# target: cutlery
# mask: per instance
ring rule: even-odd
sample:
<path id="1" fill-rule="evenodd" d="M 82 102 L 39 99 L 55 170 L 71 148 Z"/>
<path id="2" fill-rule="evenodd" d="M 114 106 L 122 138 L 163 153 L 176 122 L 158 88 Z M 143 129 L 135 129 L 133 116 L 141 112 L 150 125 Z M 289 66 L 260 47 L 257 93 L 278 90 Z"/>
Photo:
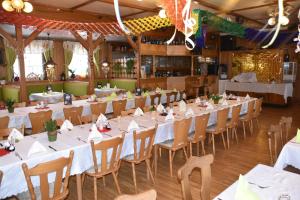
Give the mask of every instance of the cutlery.
<path id="1" fill-rule="evenodd" d="M 270 186 L 262 186 L 252 182 L 248 182 L 248 183 L 256 186 L 260 188 L 260 189 L 264 189 L 272 187 Z"/>
<path id="2" fill-rule="evenodd" d="M 2 142 L 1 144 L 0 142 L 0 146 L 3 146 Z"/>
<path id="3" fill-rule="evenodd" d="M 86 143 L 87 143 L 87 142 L 83 140 L 79 137 L 77 137 L 78 141 L 80 141 Z"/>
<path id="4" fill-rule="evenodd" d="M 48 147 L 53 150 L 56 151 L 58 150 L 53 147 L 49 145 Z"/>
<path id="5" fill-rule="evenodd" d="M 16 157 L 17 157 L 21 160 L 23 160 L 21 156 L 16 152 L 15 153 Z"/>

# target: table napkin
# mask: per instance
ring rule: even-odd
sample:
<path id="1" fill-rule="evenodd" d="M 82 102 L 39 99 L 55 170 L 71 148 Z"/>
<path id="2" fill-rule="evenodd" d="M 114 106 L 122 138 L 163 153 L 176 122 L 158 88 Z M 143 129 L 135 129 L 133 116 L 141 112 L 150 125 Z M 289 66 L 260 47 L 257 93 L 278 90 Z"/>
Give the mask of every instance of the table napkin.
<path id="1" fill-rule="evenodd" d="M 144 114 L 144 113 L 141 108 L 138 107 L 135 111 L 134 114 L 134 116 L 143 116 Z"/>
<path id="2" fill-rule="evenodd" d="M 10 133 L 8 137 L 8 140 L 12 140 L 10 139 L 14 138 L 14 140 L 19 140 L 19 141 L 23 139 L 24 137 L 24 135 L 18 130 L 14 128 L 13 128 Z"/>
<path id="3" fill-rule="evenodd" d="M 107 120 L 106 116 L 101 113 L 98 118 L 96 122 L 96 123 L 98 126 L 102 125 L 102 126 L 107 124 L 108 120 Z"/>
<path id="4" fill-rule="evenodd" d="M 91 130 L 88 137 L 88 138 L 89 143 L 92 139 L 95 143 L 97 143 L 101 142 L 103 138 L 102 134 L 98 131 L 96 124 L 93 124 L 91 128 Z"/>
<path id="5" fill-rule="evenodd" d="M 118 95 L 114 92 L 112 92 L 110 96 L 112 99 L 116 98 L 117 96 Z"/>
<path id="6" fill-rule="evenodd" d="M 250 100 L 250 97 L 248 93 L 245 98 L 245 100 Z"/>
<path id="7" fill-rule="evenodd" d="M 132 120 L 129 125 L 127 129 L 128 133 L 129 132 L 133 130 L 139 129 L 139 125 L 133 120 Z"/>
<path id="8" fill-rule="evenodd" d="M 174 87 L 173 92 L 177 92 L 177 89 L 175 88 Z"/>
<path id="9" fill-rule="evenodd" d="M 201 102 L 200 98 L 198 96 L 195 101 L 196 104 L 200 104 Z"/>
<path id="10" fill-rule="evenodd" d="M 156 109 L 158 111 L 156 112 L 162 113 L 164 110 L 164 106 L 163 108 L 162 104 L 159 104 Z"/>
<path id="11" fill-rule="evenodd" d="M 66 130 L 72 130 L 74 127 L 72 123 L 68 120 L 65 120 L 60 128 L 60 130 L 63 130 L 61 131 Z"/>
<path id="12" fill-rule="evenodd" d="M 237 102 L 240 102 L 241 101 L 240 97 L 237 97 Z"/>
<path id="13" fill-rule="evenodd" d="M 194 110 L 193 112 L 192 108 L 188 108 L 187 112 L 185 114 L 186 117 L 191 116 L 195 115 L 194 114 Z"/>
<path id="14" fill-rule="evenodd" d="M 117 89 L 116 85 L 115 84 L 114 89 Z"/>
<path id="15" fill-rule="evenodd" d="M 133 96 L 131 92 L 129 90 L 126 94 L 127 98 L 129 99 L 133 99 Z"/>
<path id="16" fill-rule="evenodd" d="M 225 99 L 227 98 L 227 94 L 225 92 L 222 94 L 222 98 Z"/>
<path id="17" fill-rule="evenodd" d="M 170 109 L 167 116 L 165 117 L 165 121 L 167 121 L 174 120 L 173 109 Z"/>
<path id="18" fill-rule="evenodd" d="M 185 112 L 186 110 L 186 104 L 182 99 L 179 104 L 179 111 L 181 112 Z"/>
<path id="19" fill-rule="evenodd" d="M 235 200 L 260 200 L 259 196 L 249 188 L 249 185 L 247 181 L 243 175 L 240 175 L 239 178 L 237 188 L 235 195 Z"/>
<path id="20" fill-rule="evenodd" d="M 146 97 L 149 96 L 149 92 L 147 91 L 143 93 L 142 96 Z"/>
<path id="21" fill-rule="evenodd" d="M 161 91 L 161 90 L 158 86 L 155 91 L 158 93 L 162 92 Z"/>
<path id="22" fill-rule="evenodd" d="M 222 106 L 228 106 L 228 103 L 226 99 L 224 101 L 223 99 Z"/>
<path id="23" fill-rule="evenodd" d="M 300 129 L 297 129 L 296 142 L 296 143 L 300 143 Z"/>
<path id="24" fill-rule="evenodd" d="M 207 108 L 206 106 L 206 110 L 214 109 L 214 107 L 211 103 L 207 102 L 206 101 Z"/>
<path id="25" fill-rule="evenodd" d="M 31 146 L 28 152 L 27 157 L 31 157 L 33 155 L 37 153 L 47 152 L 47 150 L 40 142 L 36 141 L 31 145 Z"/>

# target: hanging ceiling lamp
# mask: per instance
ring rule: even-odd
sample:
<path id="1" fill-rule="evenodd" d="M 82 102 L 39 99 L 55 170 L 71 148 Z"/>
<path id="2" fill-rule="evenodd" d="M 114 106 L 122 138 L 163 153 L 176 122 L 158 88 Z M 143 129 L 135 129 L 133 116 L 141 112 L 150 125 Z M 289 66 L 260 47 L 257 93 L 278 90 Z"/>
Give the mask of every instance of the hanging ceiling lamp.
<path id="1" fill-rule="evenodd" d="M 45 66 L 49 69 L 54 68 L 56 64 L 53 60 L 50 54 L 49 57 L 49 58 L 47 62 L 43 64 L 45 65 L 43 66 Z M 50 34 L 48 32 L 48 42 L 50 40 L 49 37 Z"/>
<path id="2" fill-rule="evenodd" d="M 2 5 L 3 9 L 9 12 L 14 12 L 12 11 L 20 12 L 31 13 L 33 11 L 33 7 L 31 3 L 27 1 L 19 0 L 4 0 L 3 2 L 2 0 Z"/>

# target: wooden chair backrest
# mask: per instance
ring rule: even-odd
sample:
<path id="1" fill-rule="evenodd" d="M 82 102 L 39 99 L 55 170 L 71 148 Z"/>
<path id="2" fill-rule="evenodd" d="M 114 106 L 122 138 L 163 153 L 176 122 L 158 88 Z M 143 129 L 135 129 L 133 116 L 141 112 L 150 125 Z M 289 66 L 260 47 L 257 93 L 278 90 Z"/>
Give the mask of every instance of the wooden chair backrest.
<path id="1" fill-rule="evenodd" d="M 39 102 L 37 101 L 30 101 L 29 106 L 37 106 Z"/>
<path id="2" fill-rule="evenodd" d="M 79 118 L 81 126 L 83 124 L 95 123 L 97 120 L 98 116 L 94 115 L 88 115 L 84 116 L 80 116 Z"/>
<path id="3" fill-rule="evenodd" d="M 94 103 L 90 104 L 91 111 L 93 115 L 99 116 L 101 114 L 105 115 L 104 114 L 106 113 L 107 103 L 108 102 L 97 102 L 99 103 Z"/>
<path id="4" fill-rule="evenodd" d="M 15 103 L 14 106 L 16 108 L 26 107 L 26 102 L 22 102 L 18 103 Z"/>
<path id="5" fill-rule="evenodd" d="M 195 130 L 194 139 L 193 137 L 194 142 L 197 142 L 201 140 L 205 140 L 206 138 L 206 130 L 208 122 L 210 115 L 209 113 L 205 114 L 204 114 L 200 116 L 196 116 L 195 121 Z"/>
<path id="6" fill-rule="evenodd" d="M 0 117 L 0 129 L 4 129 L 8 128 L 10 118 L 7 116 L 3 116 L 5 117 Z"/>
<path id="7" fill-rule="evenodd" d="M 155 136 L 157 128 L 157 124 L 154 128 L 148 130 L 142 131 L 138 133 L 135 131 L 133 132 L 134 148 L 134 160 L 137 162 L 142 161 L 146 159 L 151 157 L 151 154 Z M 138 144 L 140 144 L 140 147 L 138 151 L 138 148 Z"/>
<path id="8" fill-rule="evenodd" d="M 154 105 L 155 103 L 155 99 L 157 98 L 158 99 L 157 104 L 157 105 L 160 104 L 161 98 L 161 94 L 157 93 L 153 94 L 151 94 L 150 97 L 151 101 L 151 105 Z"/>
<path id="9" fill-rule="evenodd" d="M 258 116 L 260 113 L 262 109 L 262 106 L 263 98 L 260 98 L 255 101 L 255 105 L 254 116 Z"/>
<path id="10" fill-rule="evenodd" d="M 89 98 L 89 95 L 84 95 L 77 97 L 81 100 L 84 100 Z"/>
<path id="11" fill-rule="evenodd" d="M 0 129 L 0 140 L 4 140 L 8 138 L 9 135 L 13 128 L 6 128 L 4 129 Z M 19 130 L 24 136 L 24 125 L 22 125 L 21 128 L 16 129 Z"/>
<path id="12" fill-rule="evenodd" d="M 133 115 L 135 111 L 135 109 L 128 109 L 130 110 L 122 111 L 121 112 L 121 116 L 124 116 Z"/>
<path id="13" fill-rule="evenodd" d="M 216 133 L 221 133 L 225 131 L 226 131 L 226 126 L 229 110 L 229 108 L 224 108 L 226 109 L 218 110 L 217 113 L 217 120 L 216 129 Z"/>
<path id="14" fill-rule="evenodd" d="M 281 126 L 279 125 L 271 125 L 268 131 L 268 139 L 269 151 L 271 162 L 272 164 L 276 162 L 278 154 L 279 154 L 283 143 L 281 139 Z"/>
<path id="15" fill-rule="evenodd" d="M 91 143 L 93 160 L 94 165 L 95 173 L 101 175 L 101 174 L 105 174 L 108 172 L 117 171 L 120 165 L 120 155 L 122 151 L 123 142 L 124 138 L 124 134 L 123 133 L 122 137 L 118 137 L 107 140 L 105 140 L 97 144 L 96 145 L 92 139 Z M 97 156 L 96 155 L 97 151 L 101 151 L 101 169 L 98 168 Z M 108 158 L 109 154 L 108 156 L 109 151 L 111 151 L 111 155 L 110 159 Z"/>
<path id="16" fill-rule="evenodd" d="M 178 149 L 179 148 L 186 146 L 188 141 L 188 136 L 191 123 L 192 118 L 187 118 L 177 121 L 175 121 L 173 127 L 174 125 L 174 142 L 172 148 Z"/>
<path id="17" fill-rule="evenodd" d="M 115 118 L 121 115 L 121 112 L 126 110 L 127 99 L 121 99 L 123 100 L 112 101 L 113 109 L 113 114 L 114 118 Z"/>
<path id="18" fill-rule="evenodd" d="M 145 107 L 146 99 L 146 97 L 135 97 L 135 108 L 139 108 L 137 107 L 141 108 L 141 109 Z"/>
<path id="19" fill-rule="evenodd" d="M 3 173 L 0 169 L 0 186 L 1 188 L 2 176 L 3 178 Z"/>
<path id="20" fill-rule="evenodd" d="M 68 158 L 63 157 L 55 160 L 39 164 L 33 168 L 29 169 L 26 163 L 23 163 L 22 166 L 23 170 L 29 190 L 30 194 L 32 200 L 36 200 L 36 197 L 33 185 L 31 181 L 31 176 L 39 176 L 40 181 L 40 185 L 41 199 L 46 200 L 50 199 L 53 200 L 62 199 L 67 196 L 69 192 L 68 188 L 68 184 L 73 158 L 74 152 L 71 150 Z M 54 172 L 56 176 L 54 184 L 54 194 L 49 195 L 49 191 L 48 174 Z M 66 170 L 65 177 L 63 177 L 65 166 Z"/>
<path id="21" fill-rule="evenodd" d="M 32 127 L 32 134 L 40 133 L 45 131 L 45 122 L 51 120 L 52 116 L 52 110 L 47 110 L 49 111 L 41 111 L 34 113 L 28 113 L 29 117 Z"/>
<path id="22" fill-rule="evenodd" d="M 114 200 L 156 200 L 157 196 L 157 194 L 156 190 L 152 189 L 138 194 L 132 195 L 121 195 L 115 198 Z"/>
<path id="23" fill-rule="evenodd" d="M 283 139 L 285 143 L 288 141 L 289 137 L 290 130 L 292 126 L 292 117 L 286 117 L 282 116 L 279 123 L 280 123 L 280 124 L 282 131 L 282 141 Z"/>
<path id="24" fill-rule="evenodd" d="M 245 117 L 247 120 L 251 120 L 253 116 L 254 110 L 255 101 L 253 100 L 251 101 L 249 101 L 248 104 L 247 113 Z"/>
<path id="25" fill-rule="evenodd" d="M 169 92 L 171 93 L 166 93 L 167 99 L 167 104 L 168 106 L 171 102 L 171 98 L 173 95 L 174 99 L 173 102 L 177 101 L 176 100 L 177 94 L 177 92 Z"/>
<path id="26" fill-rule="evenodd" d="M 190 177 L 192 172 L 195 168 L 199 168 L 201 171 L 201 181 L 200 198 L 198 199 L 205 200 L 211 200 L 210 194 L 211 184 L 211 163 L 212 165 L 214 159 L 213 155 L 210 154 L 205 156 L 199 157 L 194 156 L 190 157 L 183 167 L 181 167 L 178 171 L 178 178 L 181 184 L 183 197 L 183 200 L 192 200 L 191 188 L 190 181 Z"/>
<path id="27" fill-rule="evenodd" d="M 64 115 L 65 119 L 71 120 L 70 121 L 71 123 L 75 125 L 80 125 L 80 122 L 79 117 L 81 117 L 83 109 L 83 106 L 78 106 L 80 107 L 73 107 L 67 108 L 63 108 Z"/>
<path id="28" fill-rule="evenodd" d="M 229 124 L 230 122 L 230 126 L 233 127 L 237 126 L 239 122 L 239 120 L 241 108 L 242 105 L 241 104 L 239 105 L 233 106 L 232 109 L 232 114 Z"/>
<path id="29" fill-rule="evenodd" d="M 145 112 L 150 112 L 152 108 L 152 106 L 145 106 L 145 108 L 144 106 L 142 110 Z"/>

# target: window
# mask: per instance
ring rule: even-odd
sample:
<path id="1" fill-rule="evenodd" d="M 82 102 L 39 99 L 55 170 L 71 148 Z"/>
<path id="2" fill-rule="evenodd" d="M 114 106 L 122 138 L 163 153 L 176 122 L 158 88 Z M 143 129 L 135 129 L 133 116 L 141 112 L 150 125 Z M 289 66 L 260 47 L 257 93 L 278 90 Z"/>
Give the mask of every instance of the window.
<path id="1" fill-rule="evenodd" d="M 69 66 L 69 69 L 74 71 L 75 74 L 80 76 L 81 77 L 86 77 L 88 73 L 88 54 L 87 52 L 80 43 L 76 42 L 73 45 L 73 53 L 72 60 Z M 70 71 L 69 73 L 69 77 L 71 75 Z"/>
<path id="2" fill-rule="evenodd" d="M 34 73 L 34 74 L 39 76 L 42 80 L 44 75 L 43 64 L 43 58 L 41 53 L 26 53 L 24 54 L 25 70 L 25 76 L 26 78 L 29 74 Z M 14 69 L 15 76 L 20 76 L 19 65 L 19 61 L 17 57 L 13 66 L 13 71 Z"/>

